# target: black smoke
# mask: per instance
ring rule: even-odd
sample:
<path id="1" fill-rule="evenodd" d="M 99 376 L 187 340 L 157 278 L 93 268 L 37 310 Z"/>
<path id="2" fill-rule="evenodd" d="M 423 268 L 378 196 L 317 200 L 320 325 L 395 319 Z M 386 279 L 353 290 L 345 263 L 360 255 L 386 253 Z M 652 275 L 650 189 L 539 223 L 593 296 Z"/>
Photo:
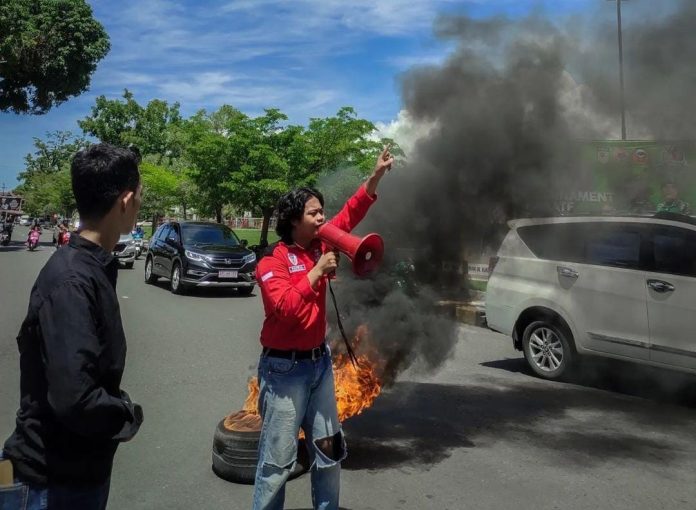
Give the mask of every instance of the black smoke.
<path id="1" fill-rule="evenodd" d="M 457 342 L 457 324 L 443 316 L 437 302 L 442 299 L 467 299 L 466 261 L 495 251 L 510 218 L 554 214 L 554 198 L 574 183 L 579 140 L 616 137 L 619 130 L 618 63 L 614 10 L 597 19 L 598 11 L 561 22 L 548 20 L 540 11 L 524 19 L 452 17 L 439 18 L 434 29 L 439 37 L 454 42 L 456 48 L 443 64 L 413 68 L 402 77 L 403 107 L 415 122 L 434 126 L 380 184 L 380 199 L 357 232 L 377 231 L 385 237 L 387 258 L 380 274 L 370 280 L 356 280 L 344 270 L 336 289 L 348 331 L 366 323 L 381 353 L 389 360 L 388 381 L 412 366 L 432 371 L 444 364 Z M 625 27 L 626 104 L 631 113 L 629 130 L 646 137 L 693 138 L 696 133 L 693 114 L 696 73 L 692 58 L 696 53 L 696 4 L 675 2 L 671 11 L 661 16 L 646 16 Z M 416 290 L 399 285 L 399 263 L 413 264 Z M 635 11 L 651 12 L 637 0 Z M 335 326 L 332 312 L 328 320 Z"/>

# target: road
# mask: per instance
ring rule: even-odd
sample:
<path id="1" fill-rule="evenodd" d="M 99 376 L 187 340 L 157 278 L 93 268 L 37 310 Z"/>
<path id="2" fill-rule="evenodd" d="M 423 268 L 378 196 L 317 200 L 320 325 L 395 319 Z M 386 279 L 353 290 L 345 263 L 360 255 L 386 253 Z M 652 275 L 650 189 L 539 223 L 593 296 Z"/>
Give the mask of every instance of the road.
<path id="1" fill-rule="evenodd" d="M 597 509 L 693 509 L 696 501 L 696 377 L 639 368 L 631 364 L 589 362 L 575 383 L 551 383 L 533 377 L 506 337 L 478 328 L 462 326 L 454 355 L 437 374 L 406 373 L 377 399 L 373 407 L 345 424 L 349 450 L 342 477 L 342 507 L 349 509 Z M 118 289 L 129 348 L 123 386 L 145 409 L 145 422 L 138 436 L 117 451 L 109 509 L 185 509 L 250 508 L 252 487 L 227 483 L 212 474 L 210 457 L 213 430 L 222 416 L 240 407 L 257 358 L 261 305 L 258 293 L 246 299 L 221 292 L 200 292 L 190 296 L 173 296 L 164 285 L 144 285 L 142 259 L 133 270 L 121 270 Z M 0 438 L 11 433 L 19 392 L 18 357 L 14 338 L 26 310 L 28 294 L 38 271 L 54 250 L 47 244 L 33 254 L 16 245 L 0 249 L 0 287 L 4 294 L 0 311 Z M 311 508 L 308 475 L 288 484 L 286 509 Z"/>

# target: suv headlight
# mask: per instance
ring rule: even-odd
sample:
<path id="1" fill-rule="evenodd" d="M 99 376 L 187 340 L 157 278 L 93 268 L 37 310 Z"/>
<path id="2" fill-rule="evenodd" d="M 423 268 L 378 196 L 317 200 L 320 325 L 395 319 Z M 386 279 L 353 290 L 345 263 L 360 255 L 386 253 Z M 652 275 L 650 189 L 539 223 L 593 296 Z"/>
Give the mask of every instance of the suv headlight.
<path id="1" fill-rule="evenodd" d="M 251 263 L 256 261 L 256 257 L 255 253 L 250 253 L 252 254 L 247 255 L 243 258 L 243 262 L 246 263 Z"/>
<path id="2" fill-rule="evenodd" d="M 187 250 L 185 250 L 185 255 L 189 260 L 196 261 L 204 262 L 208 261 L 208 257 L 201 254 L 197 253 Z"/>

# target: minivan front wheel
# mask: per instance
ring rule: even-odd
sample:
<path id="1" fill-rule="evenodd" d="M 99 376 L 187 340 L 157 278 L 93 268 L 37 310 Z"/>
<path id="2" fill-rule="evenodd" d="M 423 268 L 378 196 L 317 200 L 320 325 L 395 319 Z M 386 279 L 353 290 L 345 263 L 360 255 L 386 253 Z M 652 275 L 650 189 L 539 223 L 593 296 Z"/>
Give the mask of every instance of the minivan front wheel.
<path id="1" fill-rule="evenodd" d="M 566 329 L 548 320 L 533 321 L 526 328 L 523 335 L 523 349 L 526 360 L 532 370 L 540 377 L 551 380 L 559 380 L 568 375 L 575 360 L 575 355 L 570 334 Z"/>

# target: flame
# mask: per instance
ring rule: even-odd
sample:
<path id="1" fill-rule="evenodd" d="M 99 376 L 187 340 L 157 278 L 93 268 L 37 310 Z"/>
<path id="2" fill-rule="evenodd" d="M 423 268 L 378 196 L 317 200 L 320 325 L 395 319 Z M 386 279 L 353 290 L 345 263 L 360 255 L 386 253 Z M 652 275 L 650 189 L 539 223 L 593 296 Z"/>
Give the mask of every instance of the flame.
<path id="1" fill-rule="evenodd" d="M 354 368 L 347 353 L 341 353 L 334 355 L 333 364 L 336 397 L 339 421 L 343 422 L 353 416 L 358 415 L 371 406 L 380 393 L 382 388 L 381 376 L 384 366 L 384 362 L 370 346 L 368 331 L 365 325 L 359 326 L 353 339 L 352 346 L 357 355 L 358 364 Z M 258 407 L 259 388 L 257 378 L 252 376 L 248 383 L 248 394 L 241 410 L 233 413 L 225 418 L 225 428 L 238 431 L 251 430 L 260 430 L 261 424 Z M 304 436 L 301 430 L 300 438 Z"/>

